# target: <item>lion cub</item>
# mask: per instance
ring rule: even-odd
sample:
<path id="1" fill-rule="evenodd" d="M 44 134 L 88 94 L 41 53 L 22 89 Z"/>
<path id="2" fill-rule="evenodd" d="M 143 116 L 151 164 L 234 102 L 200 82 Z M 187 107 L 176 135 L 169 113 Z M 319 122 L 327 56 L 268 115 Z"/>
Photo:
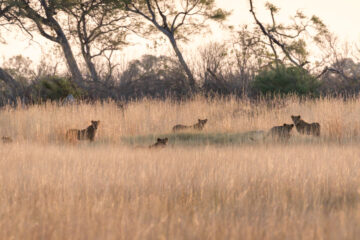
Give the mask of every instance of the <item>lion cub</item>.
<path id="1" fill-rule="evenodd" d="M 320 124 L 316 122 L 312 123 L 308 123 L 302 120 L 300 115 L 298 116 L 294 116 L 292 115 L 291 117 L 296 127 L 297 131 L 301 134 L 305 134 L 309 135 L 320 136 Z"/>
<path id="2" fill-rule="evenodd" d="M 187 129 L 192 128 L 196 130 L 200 130 L 201 131 L 204 127 L 208 120 L 206 119 L 198 119 L 198 123 L 195 124 L 190 126 L 183 125 L 179 124 L 174 126 L 173 128 L 173 132 L 179 131 Z"/>
<path id="3" fill-rule="evenodd" d="M 66 138 L 69 140 L 87 140 L 94 141 L 95 135 L 98 127 L 100 123 L 100 121 L 91 121 L 91 125 L 89 126 L 85 129 L 80 130 L 76 129 L 71 129 L 66 132 Z"/>
<path id="4" fill-rule="evenodd" d="M 276 126 L 270 129 L 267 135 L 268 136 L 270 136 L 285 140 L 288 140 L 290 137 L 290 133 L 292 129 L 294 126 L 294 124 L 284 124 L 281 126 Z"/>
<path id="5" fill-rule="evenodd" d="M 167 144 L 168 140 L 167 136 L 166 138 L 157 138 L 157 142 L 154 144 L 149 146 L 149 148 L 154 148 L 165 147 Z"/>

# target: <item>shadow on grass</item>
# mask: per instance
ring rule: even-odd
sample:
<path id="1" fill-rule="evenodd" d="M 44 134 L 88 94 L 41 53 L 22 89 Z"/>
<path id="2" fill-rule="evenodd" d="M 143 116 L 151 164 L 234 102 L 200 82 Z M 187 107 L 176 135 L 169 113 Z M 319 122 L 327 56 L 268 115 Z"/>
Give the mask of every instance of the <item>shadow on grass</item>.
<path id="1" fill-rule="evenodd" d="M 194 132 L 188 133 L 181 133 L 161 134 L 155 135 L 155 134 L 124 137 L 120 138 L 124 144 L 135 146 L 147 146 L 155 142 L 157 138 L 163 138 L 167 137 L 169 140 L 167 145 L 193 146 L 212 145 L 229 145 L 250 144 L 254 144 L 258 138 L 262 137 L 264 133 L 263 131 L 250 131 L 252 132 L 234 133 L 198 133 Z"/>
<path id="2" fill-rule="evenodd" d="M 182 133 L 155 134 L 121 137 L 122 144 L 133 146 L 146 147 L 156 142 L 156 138 L 163 138 L 167 137 L 169 140 L 167 145 L 174 146 L 192 146 L 196 147 L 198 146 L 213 145 L 222 146 L 245 145 L 279 144 L 292 145 L 312 145 L 316 146 L 325 144 L 330 145 L 334 144 L 337 145 L 345 145 L 354 144 L 360 142 L 360 139 L 351 139 L 345 138 L 340 141 L 326 137 L 316 137 L 303 135 L 293 134 L 289 141 L 279 141 L 270 137 L 266 137 L 266 131 L 247 131 L 249 132 L 229 133 L 184 132 Z"/>

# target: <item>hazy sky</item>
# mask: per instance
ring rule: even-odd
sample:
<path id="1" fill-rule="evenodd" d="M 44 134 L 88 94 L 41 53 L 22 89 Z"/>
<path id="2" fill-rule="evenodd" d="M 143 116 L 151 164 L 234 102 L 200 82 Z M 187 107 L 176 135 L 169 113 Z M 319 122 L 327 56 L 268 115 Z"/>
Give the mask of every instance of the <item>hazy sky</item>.
<path id="1" fill-rule="evenodd" d="M 347 40 L 353 42 L 360 42 L 360 29 L 357 24 L 360 23 L 360 0 L 282 0 L 272 0 L 270 2 L 280 7 L 280 20 L 284 21 L 288 20 L 290 16 L 294 15 L 298 9 L 302 10 L 307 16 L 316 15 L 321 18 L 331 31 L 335 33 L 343 40 Z M 8 59 L 10 56 L 20 54 L 34 58 L 41 54 L 40 45 L 34 43 L 30 46 L 27 42 L 25 37 L 18 36 L 15 32 L 6 34 L 8 45 L 0 45 L 0 65 L 3 59 Z M 230 16 L 229 21 L 232 25 L 236 26 L 244 23 L 249 24 L 253 23 L 253 19 L 249 11 L 249 5 L 248 0 L 240 0 L 236 1 L 232 0 L 217 0 L 218 7 L 222 7 L 228 10 L 232 10 L 232 16 Z M 266 0 L 253 0 L 258 16 L 262 20 L 267 19 L 268 15 L 264 7 Z M 207 35 L 207 39 L 211 39 L 211 37 Z M 42 49 L 46 51 L 46 47 Z"/>
<path id="2" fill-rule="evenodd" d="M 269 1 L 280 8 L 280 14 L 284 21 L 286 20 L 291 16 L 299 9 L 303 11 L 307 16 L 316 15 L 322 19 L 329 29 L 345 39 L 352 41 L 360 41 L 360 29 L 357 24 L 360 23 L 360 0 L 281 0 L 271 0 Z M 247 22 L 254 22 L 249 11 L 249 0 L 243 0 L 236 1 L 230 0 L 218 0 L 218 5 L 226 7 L 228 9 L 233 9 L 233 14 L 231 17 L 231 22 L 235 23 L 236 22 L 242 23 Z M 258 13 L 260 18 L 268 15 L 264 7 L 267 0 L 253 0 L 256 12 Z"/>

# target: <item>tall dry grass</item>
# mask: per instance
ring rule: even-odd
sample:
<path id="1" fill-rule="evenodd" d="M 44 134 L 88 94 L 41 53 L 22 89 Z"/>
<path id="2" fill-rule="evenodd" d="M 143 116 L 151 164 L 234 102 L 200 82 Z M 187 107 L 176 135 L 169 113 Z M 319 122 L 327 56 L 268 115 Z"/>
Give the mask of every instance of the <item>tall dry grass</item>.
<path id="1" fill-rule="evenodd" d="M 242 132 L 252 130 L 267 130 L 273 126 L 292 122 L 290 116 L 299 114 L 306 120 L 310 122 L 316 121 L 321 124 L 323 137 L 340 139 L 349 138 L 356 138 L 360 133 L 360 99 L 354 98 L 345 102 L 341 99 L 300 100 L 295 97 L 290 97 L 284 100 L 274 100 L 274 104 L 264 103 L 253 104 L 246 100 L 239 101 L 235 99 L 207 101 L 199 96 L 192 101 L 180 103 L 175 103 L 169 100 L 163 101 L 145 100 L 128 104 L 125 108 L 120 108 L 116 103 L 110 102 L 105 104 L 97 103 L 92 105 L 88 104 L 65 106 L 49 103 L 29 107 L 7 108 L 1 111 L 0 120 L 0 135 L 9 135 L 20 141 L 40 142 L 44 143 L 62 141 L 66 130 L 70 128 L 85 128 L 90 124 L 90 120 L 101 120 L 101 125 L 98 132 L 98 141 L 102 141 L 118 143 L 121 136 L 133 136 L 143 134 L 171 133 L 172 126 L 179 123 L 190 125 L 196 123 L 198 118 L 208 118 L 209 120 L 204 132 Z"/>
<path id="2" fill-rule="evenodd" d="M 0 145 L 0 239 L 357 239 L 360 234 L 360 149 L 358 145 L 360 103 L 358 98 L 345 102 L 339 99 L 299 100 L 294 97 L 274 104 L 254 105 L 247 101 L 225 100 L 207 101 L 199 97 L 192 101 L 179 104 L 169 101 L 161 102 L 147 100 L 130 104 L 123 110 L 114 103 L 87 105 L 59 106 L 50 103 L 40 106 L 9 108 L 0 111 L 0 135 L 8 135 L 14 138 L 14 144 Z M 301 114 L 306 121 L 319 121 L 322 126 L 322 137 L 315 143 L 300 140 L 312 137 L 299 136 L 294 132 L 294 140 L 287 144 L 270 142 L 227 146 L 208 145 L 193 147 L 174 146 L 158 150 L 130 147 L 121 142 L 121 136 L 133 136 L 154 133 L 168 133 L 175 123 L 193 124 L 198 118 L 209 118 L 205 132 L 242 132 L 260 129 L 266 130 L 272 126 L 291 122 L 290 114 Z M 102 120 L 96 140 L 92 143 L 68 144 L 63 137 L 67 128 L 85 128 L 93 120 Z"/>

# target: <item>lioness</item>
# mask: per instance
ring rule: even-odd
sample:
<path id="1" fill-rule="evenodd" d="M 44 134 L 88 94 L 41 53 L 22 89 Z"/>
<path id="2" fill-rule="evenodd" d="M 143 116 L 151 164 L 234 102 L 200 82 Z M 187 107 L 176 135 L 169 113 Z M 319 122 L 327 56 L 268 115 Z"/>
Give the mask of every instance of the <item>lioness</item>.
<path id="1" fill-rule="evenodd" d="M 157 138 L 157 142 L 154 144 L 149 146 L 149 148 L 153 148 L 164 147 L 167 145 L 168 140 L 167 136 L 166 138 Z"/>
<path id="2" fill-rule="evenodd" d="M 297 131 L 301 134 L 305 134 L 309 135 L 320 136 L 320 124 L 316 122 L 312 123 L 308 123 L 302 120 L 300 115 L 296 116 L 294 116 L 292 115 L 291 117 L 296 127 Z"/>
<path id="3" fill-rule="evenodd" d="M 290 133 L 292 129 L 294 126 L 294 124 L 284 124 L 281 126 L 276 126 L 270 129 L 267 135 L 267 136 L 276 137 L 283 140 L 288 140 L 290 137 Z"/>
<path id="4" fill-rule="evenodd" d="M 198 119 L 198 123 L 194 124 L 195 125 L 188 126 L 180 124 L 174 126 L 173 128 L 173 132 L 179 131 L 191 128 L 197 130 L 202 130 L 207 122 L 209 120 L 205 119 Z"/>
<path id="5" fill-rule="evenodd" d="M 94 141 L 95 135 L 98 127 L 100 123 L 100 121 L 91 121 L 91 125 L 89 126 L 85 129 L 80 130 L 76 129 L 71 129 L 66 132 L 66 138 L 69 140 L 87 140 Z"/>

